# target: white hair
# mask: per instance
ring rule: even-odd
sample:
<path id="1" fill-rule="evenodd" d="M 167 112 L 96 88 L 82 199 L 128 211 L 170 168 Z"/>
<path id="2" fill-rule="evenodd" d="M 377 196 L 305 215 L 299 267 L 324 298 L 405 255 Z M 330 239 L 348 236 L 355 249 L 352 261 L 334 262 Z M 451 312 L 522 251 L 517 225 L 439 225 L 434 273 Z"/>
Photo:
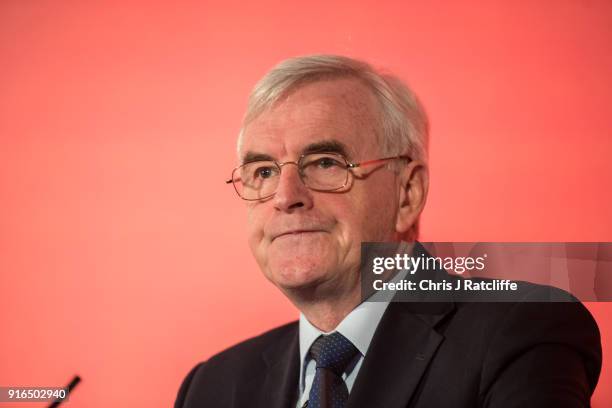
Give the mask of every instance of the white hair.
<path id="1" fill-rule="evenodd" d="M 393 75 L 379 72 L 366 62 L 338 55 L 309 55 L 284 60 L 266 74 L 252 90 L 238 139 L 238 152 L 241 148 L 244 131 L 248 124 L 300 86 L 317 81 L 339 78 L 357 78 L 372 91 L 378 102 L 380 109 L 380 124 L 379 139 L 381 154 L 388 156 L 407 154 L 414 160 L 427 163 L 427 153 L 429 124 L 425 111 L 414 93 L 400 80 Z"/>
<path id="2" fill-rule="evenodd" d="M 255 86 L 250 95 L 247 108 L 238 139 L 237 147 L 239 155 L 244 133 L 247 126 L 266 110 L 271 108 L 301 86 L 318 81 L 342 78 L 354 78 L 359 80 L 371 90 L 379 104 L 379 130 L 377 134 L 381 154 L 385 157 L 407 155 L 427 167 L 427 154 L 429 131 L 429 122 L 423 107 L 414 93 L 399 79 L 393 75 L 375 70 L 371 65 L 363 61 L 343 56 L 333 55 L 309 55 L 284 60 L 266 74 Z M 404 239 L 410 240 L 418 238 L 420 221 L 417 217 L 416 223 L 404 234 Z M 389 169 L 398 169 L 398 163 L 388 163 Z"/>

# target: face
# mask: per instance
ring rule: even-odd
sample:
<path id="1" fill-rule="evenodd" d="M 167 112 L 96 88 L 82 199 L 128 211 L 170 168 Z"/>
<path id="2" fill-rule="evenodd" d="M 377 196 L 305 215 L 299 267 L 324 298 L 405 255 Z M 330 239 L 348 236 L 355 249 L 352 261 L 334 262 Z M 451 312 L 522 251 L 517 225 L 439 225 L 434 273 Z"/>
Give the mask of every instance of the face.
<path id="1" fill-rule="evenodd" d="M 362 178 L 351 177 L 348 187 L 338 192 L 319 192 L 308 189 L 300 179 L 296 165 L 285 165 L 282 170 L 276 195 L 264 201 L 247 202 L 249 245 L 260 267 L 267 278 L 286 292 L 302 290 L 336 293 L 358 290 L 359 281 L 360 243 L 367 241 L 390 241 L 397 237 L 396 225 L 399 202 L 398 175 L 382 165 L 369 170 L 369 174 Z M 279 162 L 297 161 L 301 154 L 327 146 L 333 150 L 343 150 L 348 161 L 352 163 L 382 158 L 377 141 L 377 102 L 369 90 L 356 79 L 337 79 L 310 83 L 297 89 L 270 110 L 266 111 L 247 126 L 244 132 L 240 154 L 242 158 L 249 156 L 268 156 Z"/>

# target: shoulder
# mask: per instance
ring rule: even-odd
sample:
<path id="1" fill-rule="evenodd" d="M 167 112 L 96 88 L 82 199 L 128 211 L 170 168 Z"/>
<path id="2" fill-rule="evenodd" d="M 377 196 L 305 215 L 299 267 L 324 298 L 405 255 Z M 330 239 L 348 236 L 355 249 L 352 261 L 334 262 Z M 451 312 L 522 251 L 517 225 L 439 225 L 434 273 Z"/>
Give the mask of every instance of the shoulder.
<path id="1" fill-rule="evenodd" d="M 228 394 L 227 390 L 233 388 L 234 384 L 247 380 L 250 376 L 258 375 L 261 371 L 263 362 L 262 355 L 268 350 L 275 347 L 287 347 L 298 334 L 298 322 L 292 322 L 239 343 L 214 355 L 207 360 L 196 365 L 187 375 L 183 381 L 178 393 L 175 407 L 183 407 L 188 392 L 198 392 L 214 398 L 225 398 Z"/>
<path id="2" fill-rule="evenodd" d="M 500 389 L 530 389 L 520 381 L 539 382 L 541 391 L 548 390 L 552 395 L 555 387 L 563 384 L 565 390 L 570 390 L 587 400 L 597 383 L 601 367 L 602 352 L 600 334 L 597 324 L 586 307 L 567 292 L 553 287 L 520 282 L 519 295 L 515 301 L 507 302 L 457 304 L 457 333 L 471 333 L 470 339 L 479 345 L 482 365 L 481 392 L 488 395 L 499 395 Z M 478 339 L 473 338 L 479 333 Z"/>
<path id="3" fill-rule="evenodd" d="M 453 325 L 457 325 L 456 329 L 463 334 L 478 334 L 484 342 L 481 346 L 485 347 L 494 345 L 499 348 L 505 345 L 509 348 L 530 347 L 537 343 L 552 342 L 566 345 L 583 354 L 600 354 L 601 350 L 599 329 L 594 319 L 586 307 L 568 292 L 554 287 L 523 282 L 518 282 L 518 291 L 510 301 L 487 302 L 457 302 Z"/>
<path id="4" fill-rule="evenodd" d="M 570 328 L 583 328 L 589 334 L 599 336 L 599 331 L 596 323 L 589 311 L 581 302 L 569 293 L 559 288 L 520 281 L 515 281 L 518 290 L 509 297 L 498 296 L 499 301 L 491 302 L 457 302 L 458 313 L 471 317 L 476 316 L 491 325 L 491 329 L 501 329 L 517 326 L 517 331 L 527 335 L 531 334 L 523 328 L 529 326 L 537 326 L 540 330 L 550 330 L 552 335 L 556 332 L 564 334 L 572 334 Z M 486 282 L 491 280 L 485 279 L 474 279 L 472 280 Z"/>
<path id="5" fill-rule="evenodd" d="M 230 347 L 211 357 L 204 364 L 208 370 L 218 369 L 235 368 L 239 366 L 246 368 L 250 365 L 256 364 L 257 366 L 261 361 L 261 357 L 264 352 L 272 347 L 279 347 L 286 343 L 288 344 L 298 332 L 298 322 L 294 321 L 251 338 Z"/>
<path id="6" fill-rule="evenodd" d="M 437 379 L 423 384 L 423 399 L 437 400 L 439 394 L 438 384 L 445 378 L 453 378 L 453 386 L 447 390 L 448 398 L 459 400 L 467 395 L 463 390 L 474 390 L 481 406 L 510 406 L 512 400 L 520 407 L 530 400 L 532 406 L 585 406 L 597 383 L 601 365 L 601 341 L 597 325 L 586 307 L 566 292 L 552 287 L 520 282 L 516 297 L 508 301 L 489 302 L 461 301 L 422 303 L 397 305 L 393 309 L 407 311 L 424 321 L 440 336 L 441 343 L 429 365 L 429 377 Z M 474 400 L 470 399 L 464 406 L 477 405 Z M 563 401 L 577 401 L 573 405 Z M 405 314 L 393 315 L 402 318 Z"/>

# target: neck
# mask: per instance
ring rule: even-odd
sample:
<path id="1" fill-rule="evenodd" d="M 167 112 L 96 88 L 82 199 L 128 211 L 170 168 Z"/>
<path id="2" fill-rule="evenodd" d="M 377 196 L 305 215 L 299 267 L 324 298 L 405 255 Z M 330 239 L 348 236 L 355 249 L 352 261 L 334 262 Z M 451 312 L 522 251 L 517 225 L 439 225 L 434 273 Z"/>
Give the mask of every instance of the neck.
<path id="1" fill-rule="evenodd" d="M 285 293 L 292 302 L 304 315 L 312 325 L 324 332 L 332 332 L 348 314 L 359 305 L 361 301 L 360 286 L 358 285 L 345 293 L 339 293 L 335 291 L 327 296 L 311 293 Z"/>

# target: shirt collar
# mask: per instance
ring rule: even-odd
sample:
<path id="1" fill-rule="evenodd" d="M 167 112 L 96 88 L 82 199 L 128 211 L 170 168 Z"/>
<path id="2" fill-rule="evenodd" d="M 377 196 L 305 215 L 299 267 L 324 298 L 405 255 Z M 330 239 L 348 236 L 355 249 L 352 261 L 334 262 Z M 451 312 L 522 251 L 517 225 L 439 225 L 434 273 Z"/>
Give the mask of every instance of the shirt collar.
<path id="1" fill-rule="evenodd" d="M 332 332 L 326 333 L 321 331 L 311 324 L 304 315 L 300 312 L 299 327 L 299 336 L 300 360 L 303 367 L 309 349 L 314 342 L 320 335 L 329 334 L 336 331 L 348 339 L 359 351 L 362 356 L 366 356 L 365 355 L 380 321 L 389 304 L 389 301 L 366 301 L 360 304 L 348 314 Z M 406 275 L 408 271 L 402 271 L 390 280 L 394 282 L 403 279 Z"/>
<path id="2" fill-rule="evenodd" d="M 347 315 L 333 331 L 337 331 L 349 340 L 358 349 L 362 356 L 365 356 L 368 348 L 377 326 L 388 305 L 388 302 L 363 302 Z M 312 344 L 320 335 L 329 334 L 321 331 L 311 324 L 303 314 L 300 314 L 299 326 L 300 358 L 303 363 Z"/>

